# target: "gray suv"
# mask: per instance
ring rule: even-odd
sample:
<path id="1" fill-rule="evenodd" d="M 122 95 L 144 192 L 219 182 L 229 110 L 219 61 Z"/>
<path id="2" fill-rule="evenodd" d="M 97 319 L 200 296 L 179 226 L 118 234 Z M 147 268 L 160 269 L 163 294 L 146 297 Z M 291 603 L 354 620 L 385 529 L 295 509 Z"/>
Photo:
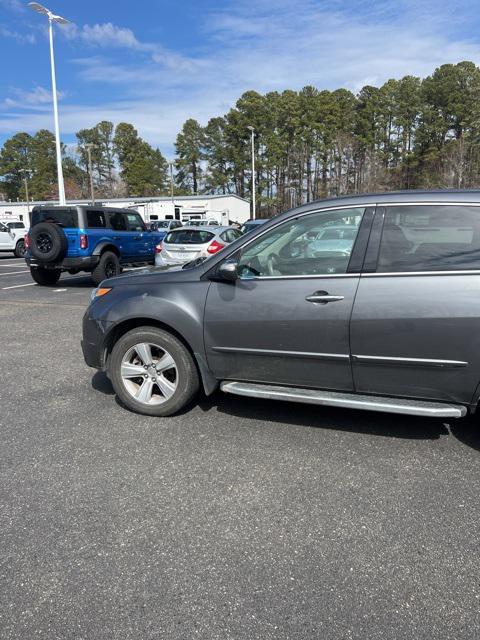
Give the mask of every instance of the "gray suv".
<path id="1" fill-rule="evenodd" d="M 459 417 L 476 410 L 480 394 L 480 192 L 449 192 L 441 191 L 365 195 L 314 202 L 278 216 L 208 259 L 163 272 L 139 273 L 105 280 L 96 291 L 84 318 L 82 347 L 87 364 L 106 371 L 120 400 L 131 409 L 148 415 L 165 416 L 177 412 L 191 401 L 201 386 L 207 395 L 220 387 L 224 392 L 253 397 L 426 416 Z"/>

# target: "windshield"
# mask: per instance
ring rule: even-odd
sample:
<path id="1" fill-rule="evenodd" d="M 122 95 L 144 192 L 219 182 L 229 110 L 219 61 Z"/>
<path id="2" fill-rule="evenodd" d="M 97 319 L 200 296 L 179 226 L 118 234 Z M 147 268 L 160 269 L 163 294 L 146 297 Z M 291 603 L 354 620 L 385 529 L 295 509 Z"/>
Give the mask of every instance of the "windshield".
<path id="1" fill-rule="evenodd" d="M 32 213 L 32 226 L 42 222 L 52 222 L 66 228 L 78 228 L 78 218 L 76 209 L 53 209 L 48 209 L 34 210 Z"/>
<path id="2" fill-rule="evenodd" d="M 164 221 L 159 221 L 151 224 L 153 225 L 154 224 L 157 229 L 160 228 L 168 228 L 170 223 L 171 222 L 166 220 Z"/>
<path id="3" fill-rule="evenodd" d="M 25 228 L 24 224 L 21 222 L 10 222 L 6 223 L 9 228 L 14 229 L 21 229 Z"/>
<path id="4" fill-rule="evenodd" d="M 209 242 L 214 238 L 214 234 L 206 230 L 184 229 L 170 232 L 166 237 L 164 241 L 167 244 L 203 244 Z"/>

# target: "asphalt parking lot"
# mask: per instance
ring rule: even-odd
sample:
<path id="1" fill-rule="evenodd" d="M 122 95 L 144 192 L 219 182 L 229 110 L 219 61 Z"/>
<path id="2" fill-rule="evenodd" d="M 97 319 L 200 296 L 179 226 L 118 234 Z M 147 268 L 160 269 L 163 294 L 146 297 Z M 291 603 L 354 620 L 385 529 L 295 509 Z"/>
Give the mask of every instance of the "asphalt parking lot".
<path id="1" fill-rule="evenodd" d="M 87 276 L 63 276 L 54 288 L 34 286 L 23 261 L 3 253 L 0 257 L 1 370 L 0 455 L 0 638 L 5 639 L 257 639 L 473 639 L 480 635 L 480 570 L 478 564 L 480 533 L 480 416 L 448 424 L 442 421 L 242 399 L 218 393 L 172 419 L 147 418 L 128 412 L 117 403 L 106 377 L 85 367 L 80 348 L 81 319 L 93 285 Z"/>

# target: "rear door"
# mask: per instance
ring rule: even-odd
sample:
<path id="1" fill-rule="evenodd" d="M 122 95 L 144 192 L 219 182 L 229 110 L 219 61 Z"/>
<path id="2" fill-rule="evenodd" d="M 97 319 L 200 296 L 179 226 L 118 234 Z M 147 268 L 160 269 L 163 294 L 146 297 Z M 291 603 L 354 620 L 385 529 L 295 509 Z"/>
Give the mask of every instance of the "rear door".
<path id="1" fill-rule="evenodd" d="M 352 316 L 351 329 L 351 348 L 355 388 L 358 392 L 469 403 L 480 380 L 480 208 L 476 206 L 441 204 L 429 205 L 403 204 L 378 209 L 370 238 L 364 272 L 361 277 Z"/>
<path id="2" fill-rule="evenodd" d="M 205 312 L 205 341 L 209 366 L 220 379 L 246 380 L 322 389 L 353 390 L 350 356 L 349 324 L 373 210 L 359 207 L 309 213 L 289 220 L 274 227 L 244 246 L 239 257 L 239 279 L 235 282 L 212 282 L 208 293 Z M 312 250 L 312 244 L 324 228 L 336 224 L 348 224 L 355 232 L 349 247 L 340 252 L 326 248 L 318 253 Z"/>

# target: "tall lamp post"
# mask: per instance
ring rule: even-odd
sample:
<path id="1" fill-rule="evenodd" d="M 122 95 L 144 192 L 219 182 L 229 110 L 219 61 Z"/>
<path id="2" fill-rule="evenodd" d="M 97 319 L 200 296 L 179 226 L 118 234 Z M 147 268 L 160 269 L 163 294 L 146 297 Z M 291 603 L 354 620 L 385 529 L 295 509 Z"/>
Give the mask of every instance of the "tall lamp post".
<path id="1" fill-rule="evenodd" d="M 252 219 L 256 219 L 256 195 L 255 172 L 255 150 L 254 143 L 255 133 L 255 129 L 252 125 L 247 126 L 251 133 L 251 155 L 252 177 Z"/>
<path id="2" fill-rule="evenodd" d="M 47 16 L 49 24 L 50 57 L 51 67 L 52 89 L 56 145 L 57 174 L 58 178 L 59 204 L 64 205 L 66 204 L 64 183 L 62 165 L 61 148 L 59 126 L 57 96 L 53 40 L 53 23 L 66 24 L 70 21 L 62 17 L 54 14 L 49 10 L 40 4 L 35 2 L 29 2 L 28 6 L 37 12 Z"/>
<path id="3" fill-rule="evenodd" d="M 31 178 L 33 171 L 29 169 L 19 169 L 19 173 L 23 175 L 23 177 L 25 188 L 27 207 L 27 215 L 29 218 L 30 210 L 29 196 L 28 185 L 28 180 Z"/>

